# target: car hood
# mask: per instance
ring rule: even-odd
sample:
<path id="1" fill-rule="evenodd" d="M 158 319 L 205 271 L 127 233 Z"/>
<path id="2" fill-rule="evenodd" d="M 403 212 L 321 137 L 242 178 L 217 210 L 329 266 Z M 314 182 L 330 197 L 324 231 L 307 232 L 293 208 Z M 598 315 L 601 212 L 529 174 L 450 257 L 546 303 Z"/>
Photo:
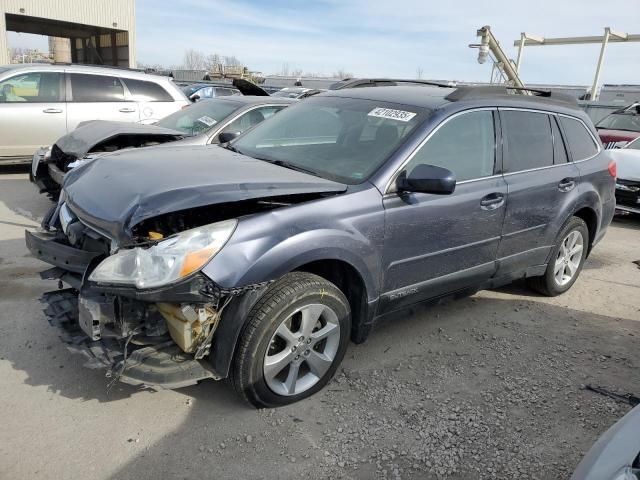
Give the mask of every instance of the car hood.
<path id="1" fill-rule="evenodd" d="M 617 178 L 633 181 L 640 181 L 640 150 L 628 149 L 613 149 L 615 150 L 607 150 L 612 159 L 616 160 L 617 170 Z"/>
<path id="2" fill-rule="evenodd" d="M 145 124 L 111 121 L 97 120 L 81 123 L 75 130 L 59 139 L 56 144 L 65 154 L 80 158 L 87 154 L 91 149 L 100 143 L 120 135 L 145 135 L 164 136 L 176 138 L 180 138 L 184 137 L 184 133 L 179 131 L 153 125 Z"/>
<path id="3" fill-rule="evenodd" d="M 347 190 L 345 185 L 232 152 L 218 146 L 198 146 L 189 148 L 181 147 L 148 148 L 137 150 L 126 150 L 102 157 L 70 171 L 64 180 L 64 198 L 70 208 L 83 222 L 119 242 L 127 241 L 132 235 L 132 228 L 143 220 L 172 212 L 199 207 L 253 199 L 300 194 L 325 193 L 338 193 Z"/>

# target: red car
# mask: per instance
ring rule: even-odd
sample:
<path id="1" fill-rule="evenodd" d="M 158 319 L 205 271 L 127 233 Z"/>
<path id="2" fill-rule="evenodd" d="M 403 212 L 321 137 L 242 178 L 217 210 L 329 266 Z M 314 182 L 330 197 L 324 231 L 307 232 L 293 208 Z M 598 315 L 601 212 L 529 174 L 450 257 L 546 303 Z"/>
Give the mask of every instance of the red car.
<path id="1" fill-rule="evenodd" d="M 596 126 L 600 138 L 606 149 L 621 148 L 634 139 L 640 137 L 640 103 L 635 103 L 622 109 L 615 111 L 598 122 Z"/>

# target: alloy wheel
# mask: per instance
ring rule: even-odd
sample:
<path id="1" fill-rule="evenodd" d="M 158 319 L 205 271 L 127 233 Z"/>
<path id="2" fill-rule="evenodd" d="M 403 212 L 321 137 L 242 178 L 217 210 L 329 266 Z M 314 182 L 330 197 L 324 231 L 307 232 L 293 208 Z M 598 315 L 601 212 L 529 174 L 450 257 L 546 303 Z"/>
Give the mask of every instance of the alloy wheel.
<path id="1" fill-rule="evenodd" d="M 328 306 L 321 304 L 309 304 L 300 308 L 281 322 L 271 339 L 264 358 L 263 367 L 264 378 L 268 386 L 274 393 L 285 396 L 297 395 L 314 386 L 330 368 L 336 356 L 340 341 L 340 326 L 337 314 Z"/>
<path id="2" fill-rule="evenodd" d="M 571 282 L 579 268 L 581 263 L 584 246 L 584 241 L 582 233 L 577 230 L 573 230 L 563 239 L 555 262 L 554 271 L 554 279 L 558 286 L 563 286 Z"/>

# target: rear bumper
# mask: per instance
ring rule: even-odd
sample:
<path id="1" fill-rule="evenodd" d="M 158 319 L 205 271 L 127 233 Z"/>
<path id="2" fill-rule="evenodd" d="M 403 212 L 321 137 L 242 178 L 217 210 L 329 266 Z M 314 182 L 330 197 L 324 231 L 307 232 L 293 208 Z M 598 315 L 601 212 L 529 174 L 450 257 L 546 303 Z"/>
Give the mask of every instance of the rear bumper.
<path id="1" fill-rule="evenodd" d="M 35 232 L 25 231 L 25 237 L 26 245 L 33 256 L 47 263 L 78 274 L 83 274 L 93 259 L 101 255 L 100 253 L 81 250 L 62 244 L 56 240 L 56 235 L 52 233 L 42 232 Z"/>

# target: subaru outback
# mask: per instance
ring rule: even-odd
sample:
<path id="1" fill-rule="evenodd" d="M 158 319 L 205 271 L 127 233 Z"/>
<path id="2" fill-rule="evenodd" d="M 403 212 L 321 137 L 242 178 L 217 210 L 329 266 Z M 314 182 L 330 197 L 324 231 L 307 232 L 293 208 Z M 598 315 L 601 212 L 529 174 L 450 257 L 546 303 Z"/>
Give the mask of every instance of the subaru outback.
<path id="1" fill-rule="evenodd" d="M 221 147 L 154 148 L 116 152 L 69 171 L 57 206 L 44 218 L 42 230 L 26 233 L 26 242 L 33 255 L 53 265 L 42 277 L 58 280 L 61 289 L 45 294 L 46 314 L 74 350 L 85 353 L 89 366 L 105 367 L 112 380 L 156 388 L 176 388 L 207 379 L 229 378 L 239 394 L 257 408 L 292 403 L 316 393 L 330 380 L 344 356 L 349 342 L 363 343 L 380 317 L 416 303 L 442 301 L 525 279 L 536 291 L 552 296 L 566 292 L 577 280 L 589 251 L 602 239 L 614 213 L 615 164 L 606 157 L 591 121 L 572 101 L 549 94 L 515 94 L 506 88 L 397 86 L 330 91 L 293 105 Z"/>

